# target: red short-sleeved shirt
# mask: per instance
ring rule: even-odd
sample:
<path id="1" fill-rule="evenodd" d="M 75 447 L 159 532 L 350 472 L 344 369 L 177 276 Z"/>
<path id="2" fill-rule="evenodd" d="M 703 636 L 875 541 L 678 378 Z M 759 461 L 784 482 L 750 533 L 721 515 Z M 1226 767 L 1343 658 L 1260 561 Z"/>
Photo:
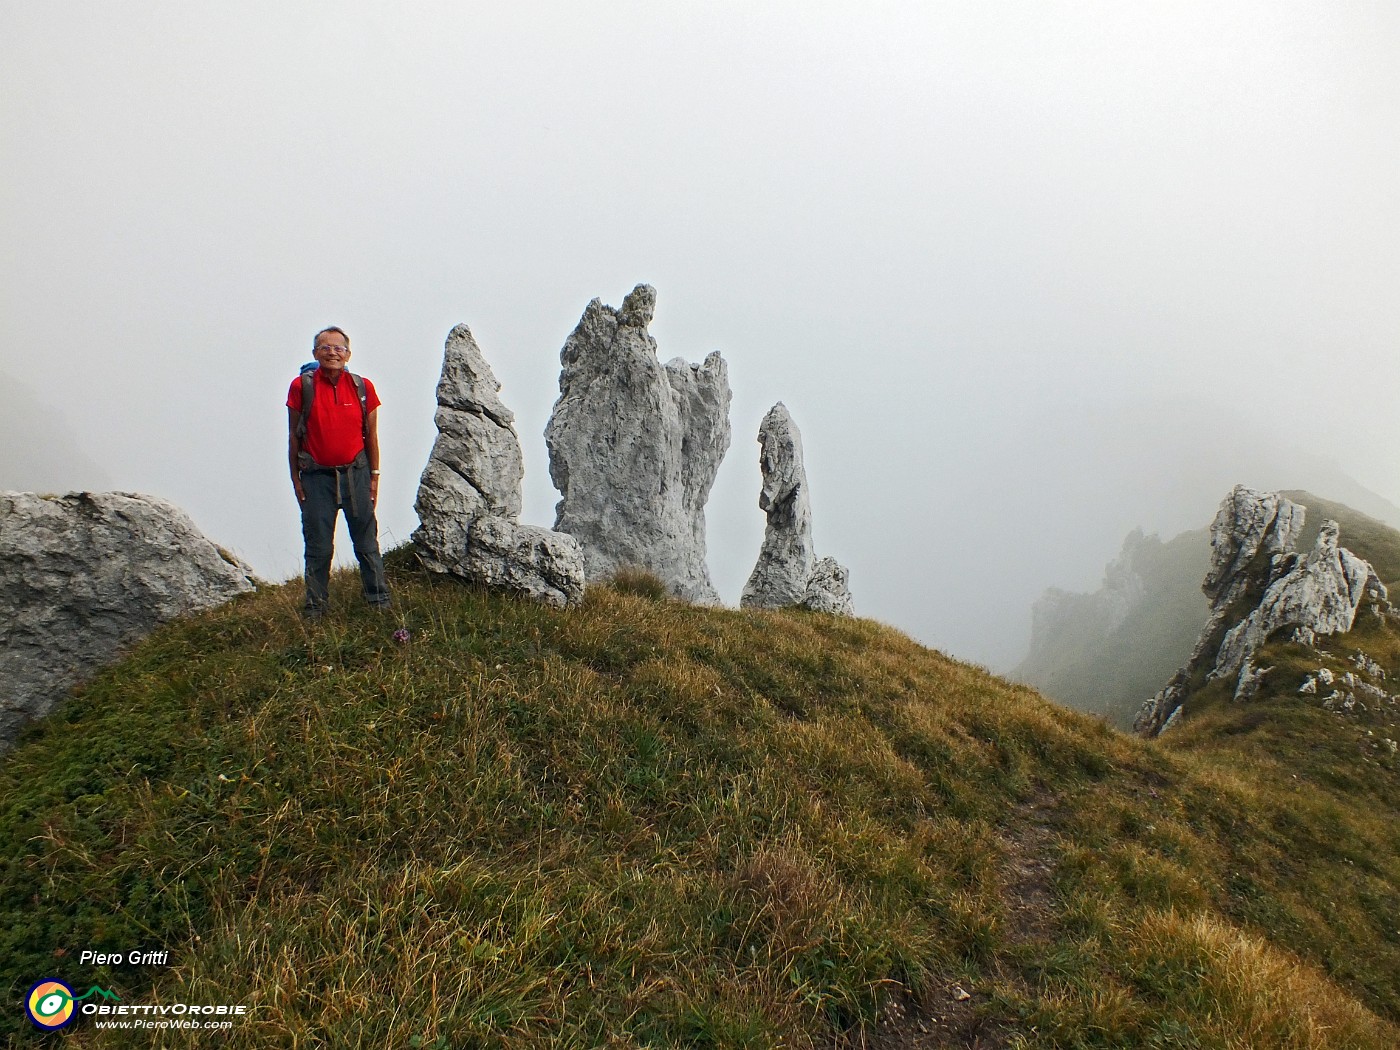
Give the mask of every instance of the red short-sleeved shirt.
<path id="1" fill-rule="evenodd" d="M 362 414 L 354 385 L 343 373 L 335 384 L 330 383 L 317 368 L 312 374 L 315 390 L 302 450 L 322 466 L 342 466 L 350 463 L 364 447 Z M 302 407 L 302 383 L 299 375 L 289 389 L 286 406 L 300 414 Z M 366 413 L 374 411 L 381 403 L 371 382 L 365 378 L 366 398 Z"/>

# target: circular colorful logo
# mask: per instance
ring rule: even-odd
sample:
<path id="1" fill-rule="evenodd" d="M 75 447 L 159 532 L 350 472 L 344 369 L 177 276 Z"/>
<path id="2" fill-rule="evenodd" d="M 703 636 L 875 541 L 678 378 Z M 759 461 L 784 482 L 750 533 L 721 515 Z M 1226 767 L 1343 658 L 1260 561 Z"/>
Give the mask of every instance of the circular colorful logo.
<path id="1" fill-rule="evenodd" d="M 46 1030 L 57 1030 L 70 1023 L 75 1012 L 73 992 L 65 983 L 47 978 L 31 988 L 26 1001 L 26 1011 L 31 1021 L 37 1026 Z"/>

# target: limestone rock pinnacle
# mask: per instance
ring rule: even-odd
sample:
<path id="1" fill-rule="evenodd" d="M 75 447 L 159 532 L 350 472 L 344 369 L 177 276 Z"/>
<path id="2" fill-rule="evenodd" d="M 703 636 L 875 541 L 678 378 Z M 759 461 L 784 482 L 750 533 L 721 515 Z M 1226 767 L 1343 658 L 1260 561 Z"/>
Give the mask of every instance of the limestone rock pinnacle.
<path id="1" fill-rule="evenodd" d="M 779 402 L 766 414 L 759 428 L 760 465 L 763 481 L 758 504 L 768 517 L 764 540 L 758 560 L 742 592 L 741 605 L 747 607 L 774 608 L 802 604 L 815 560 L 812 537 L 811 512 L 800 432 L 783 403 Z"/>
<path id="2" fill-rule="evenodd" d="M 764 541 L 756 565 L 742 593 L 741 606 L 756 608 L 777 608 L 801 604 L 825 612 L 853 615 L 848 571 L 832 558 L 816 559 L 812 536 L 812 517 L 800 432 L 783 402 L 777 403 L 765 416 L 759 428 L 760 464 L 763 480 L 758 504 L 767 517 Z"/>
<path id="3" fill-rule="evenodd" d="M 648 326 L 655 312 L 655 289 L 639 284 L 616 310 L 594 298 L 561 349 L 560 394 L 545 432 L 552 479 L 561 494 L 554 527 L 579 539 L 589 578 L 604 578 L 623 567 L 637 567 L 656 573 L 673 593 L 690 601 L 716 605 L 719 600 L 706 568 L 705 503 L 731 439 L 729 409 L 732 396 L 724 360 L 714 351 L 699 365 L 678 358 L 661 365 Z"/>
<path id="4" fill-rule="evenodd" d="M 429 569 L 492 587 L 500 587 L 558 607 L 581 600 L 584 587 L 582 552 L 573 537 L 519 522 L 523 462 L 513 416 L 499 397 L 500 386 L 467 325 L 456 325 L 447 338 L 434 418 L 439 432 L 421 479 L 415 506 L 422 523 L 412 536 L 422 561 Z"/>

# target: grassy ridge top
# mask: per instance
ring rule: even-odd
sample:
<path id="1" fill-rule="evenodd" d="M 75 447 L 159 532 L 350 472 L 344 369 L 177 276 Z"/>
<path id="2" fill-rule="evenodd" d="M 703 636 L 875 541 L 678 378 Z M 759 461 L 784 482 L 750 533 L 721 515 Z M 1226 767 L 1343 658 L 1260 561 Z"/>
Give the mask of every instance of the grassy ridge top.
<path id="1" fill-rule="evenodd" d="M 644 586 L 594 587 L 580 610 L 552 610 L 426 578 L 401 555 L 390 558 L 399 623 L 360 610 L 343 575 L 328 624 L 307 630 L 296 617 L 297 587 L 273 588 L 157 633 L 31 733 L 0 767 L 0 974 L 13 1003 L 41 976 L 115 988 L 126 1003 L 233 1002 L 253 1009 L 223 1040 L 228 1046 L 545 1047 L 904 1047 L 949 1045 L 1393 1047 L 1400 1035 L 1400 846 L 1395 767 L 1378 758 L 1379 789 L 1359 799 L 1348 782 L 1311 776 L 1304 783 L 1236 735 L 1226 750 L 1199 734 L 1182 746 L 1134 741 L 869 621 L 695 608 L 646 595 Z M 80 1020 L 68 1040 L 78 1046 L 205 1045 L 198 1032 L 104 1032 Z M 79 950 L 170 949 L 169 968 L 80 967 Z M 1309 728 L 1351 762 L 1346 726 L 1330 716 Z M 11 1013 L 0 1021 L 13 1041 L 29 1042 L 27 1022 Z"/>

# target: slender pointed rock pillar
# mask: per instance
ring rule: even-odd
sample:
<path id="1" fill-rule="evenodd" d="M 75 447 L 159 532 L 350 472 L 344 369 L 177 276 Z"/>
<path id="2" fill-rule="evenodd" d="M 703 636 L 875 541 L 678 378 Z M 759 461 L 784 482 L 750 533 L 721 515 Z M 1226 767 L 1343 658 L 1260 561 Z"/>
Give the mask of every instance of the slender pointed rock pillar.
<path id="1" fill-rule="evenodd" d="M 766 414 L 759 428 L 760 465 L 763 481 L 758 505 L 767 516 L 764 540 L 758 560 L 742 592 L 741 605 L 745 607 L 774 608 L 802 604 L 815 561 L 811 523 L 811 512 L 800 432 L 784 404 L 779 402 Z"/>
<path id="2" fill-rule="evenodd" d="M 758 504 L 767 516 L 764 542 L 757 562 L 742 594 L 741 606 L 753 608 L 775 608 L 802 605 L 821 611 L 847 615 L 853 614 L 848 571 L 832 558 L 816 559 L 812 537 L 812 517 L 800 432 L 784 404 L 779 402 L 766 414 L 759 428 L 760 468 L 764 479 Z"/>

